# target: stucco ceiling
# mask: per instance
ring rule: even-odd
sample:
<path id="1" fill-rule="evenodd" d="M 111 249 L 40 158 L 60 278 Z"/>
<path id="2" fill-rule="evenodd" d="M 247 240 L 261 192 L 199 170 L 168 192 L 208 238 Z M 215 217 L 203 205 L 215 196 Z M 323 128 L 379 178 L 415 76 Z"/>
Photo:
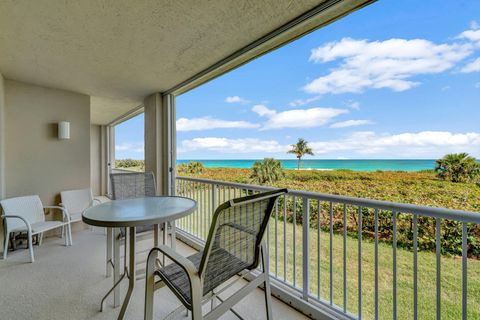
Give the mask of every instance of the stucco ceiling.
<path id="1" fill-rule="evenodd" d="M 71 1 L 38 0 L 34 1 L 0 1 L 0 71 L 6 78 L 51 87 L 69 90 L 95 96 L 92 100 L 92 123 L 107 123 L 140 103 L 146 95 L 167 90 L 312 8 L 323 2 L 319 0 L 304 0 L 300 1 L 282 0 L 242 1 L 217 0 L 135 1 L 103 1 L 93 0 Z"/>

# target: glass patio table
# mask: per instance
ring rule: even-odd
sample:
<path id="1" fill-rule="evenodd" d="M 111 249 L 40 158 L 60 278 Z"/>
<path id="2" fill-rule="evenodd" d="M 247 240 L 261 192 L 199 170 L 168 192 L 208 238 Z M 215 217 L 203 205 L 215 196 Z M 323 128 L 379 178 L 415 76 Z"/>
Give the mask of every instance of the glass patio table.
<path id="1" fill-rule="evenodd" d="M 164 224 L 164 232 L 163 242 L 166 243 L 166 230 L 167 222 L 171 222 L 188 215 L 194 211 L 197 205 L 196 201 L 185 197 L 171 196 L 161 196 L 157 197 L 148 197 L 123 200 L 115 200 L 97 205 L 86 210 L 82 216 L 82 220 L 87 224 L 94 226 L 112 228 L 128 228 L 128 240 L 125 241 L 125 254 L 127 251 L 127 242 L 129 249 L 128 269 L 126 263 L 126 254 L 124 272 L 120 279 L 114 278 L 115 283 L 111 290 L 106 294 L 101 303 L 101 310 L 103 310 L 103 303 L 108 295 L 114 290 L 124 277 L 129 278 L 129 283 L 128 290 L 121 308 L 118 319 L 123 319 L 127 308 L 135 285 L 136 277 L 135 249 L 136 235 L 136 226 L 154 225 L 154 245 L 158 246 L 158 235 L 159 225 Z M 113 250 L 116 257 L 114 267 L 114 272 L 119 276 L 119 250 Z M 114 241 L 119 242 L 118 237 L 115 237 Z M 120 296 L 118 292 L 115 296 Z"/>

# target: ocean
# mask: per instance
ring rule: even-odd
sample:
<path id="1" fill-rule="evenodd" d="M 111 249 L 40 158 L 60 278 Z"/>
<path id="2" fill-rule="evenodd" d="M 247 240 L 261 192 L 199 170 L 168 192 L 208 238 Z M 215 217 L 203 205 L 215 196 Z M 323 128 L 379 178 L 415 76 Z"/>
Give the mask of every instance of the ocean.
<path id="1" fill-rule="evenodd" d="M 361 159 L 355 160 L 351 159 L 331 160 L 306 159 L 302 161 L 302 168 L 305 169 L 325 170 L 348 169 L 355 171 L 375 171 L 379 170 L 386 171 L 411 171 L 430 170 L 435 168 L 435 160 L 417 160 L 413 159 L 409 160 L 377 160 L 379 159 L 369 160 Z M 195 160 L 177 160 L 177 164 L 187 163 L 190 161 L 196 161 L 201 162 L 206 168 L 218 168 L 222 167 L 227 168 L 251 168 L 256 160 L 255 159 L 247 160 Z M 284 169 L 297 169 L 297 159 L 289 159 L 287 160 L 280 160 Z"/>

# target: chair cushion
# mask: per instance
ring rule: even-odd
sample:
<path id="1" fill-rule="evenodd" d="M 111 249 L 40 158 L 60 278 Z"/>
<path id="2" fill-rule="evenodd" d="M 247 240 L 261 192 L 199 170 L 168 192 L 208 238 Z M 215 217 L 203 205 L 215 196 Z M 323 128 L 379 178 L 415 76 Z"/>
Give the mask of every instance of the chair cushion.
<path id="1" fill-rule="evenodd" d="M 182 297 L 185 303 L 189 306 L 191 306 L 191 301 L 190 284 L 186 273 L 183 268 L 174 263 L 173 263 L 156 271 L 156 274 L 162 278 L 169 287 Z M 203 291 L 203 295 L 205 295 L 232 277 L 230 270 L 233 268 L 242 270 L 248 266 L 248 264 L 224 250 L 218 250 L 210 255 L 210 259 L 214 259 L 218 261 L 228 261 L 228 265 L 218 265 L 218 274 L 214 277 L 208 277 L 215 280 L 204 284 Z M 195 265 L 198 271 L 203 255 L 203 250 L 186 258 Z"/>
<path id="2" fill-rule="evenodd" d="M 53 229 L 62 226 L 64 223 L 60 221 L 43 221 L 45 222 L 40 222 L 34 223 L 31 225 L 32 231 L 33 234 L 39 233 Z M 19 227 L 13 230 L 10 230 L 10 232 L 14 232 L 27 231 L 26 225 L 22 227 Z"/>

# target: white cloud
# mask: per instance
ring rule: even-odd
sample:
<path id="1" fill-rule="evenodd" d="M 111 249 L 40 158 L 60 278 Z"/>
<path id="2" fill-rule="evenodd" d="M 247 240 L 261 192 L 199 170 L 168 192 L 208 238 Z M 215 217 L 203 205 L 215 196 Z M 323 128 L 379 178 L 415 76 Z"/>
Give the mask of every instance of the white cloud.
<path id="1" fill-rule="evenodd" d="M 410 133 L 390 134 L 378 134 L 374 132 L 369 131 L 365 132 L 356 132 L 341 139 L 324 141 L 313 141 L 309 143 L 316 155 L 324 154 L 347 153 L 358 156 L 370 158 L 376 156 L 392 158 L 436 158 L 452 152 L 467 152 L 473 155 L 478 155 L 480 147 L 480 133 L 475 132 L 467 133 L 454 133 L 446 131 L 426 131 Z M 284 145 L 275 140 L 263 140 L 254 138 L 234 139 L 219 137 L 204 137 L 182 141 L 178 152 L 183 153 L 201 150 L 229 154 L 246 154 L 250 153 L 263 154 L 267 153 L 280 155 L 286 153 L 291 146 Z"/>
<path id="2" fill-rule="evenodd" d="M 297 107 L 305 105 L 318 100 L 322 97 L 320 96 L 316 96 L 311 98 L 305 99 L 299 99 L 289 103 L 289 106 L 293 107 Z"/>
<path id="3" fill-rule="evenodd" d="M 254 138 L 236 139 L 231 139 L 220 137 L 204 137 L 202 138 L 196 138 L 189 140 L 183 140 L 179 149 L 179 153 L 189 152 L 199 150 L 226 153 L 253 153 L 257 152 L 266 153 L 283 153 L 287 151 L 289 147 L 288 145 L 282 145 L 277 142 L 279 141 L 271 140 L 262 140 Z"/>
<path id="4" fill-rule="evenodd" d="M 473 20 L 470 23 L 470 29 L 471 29 L 475 30 L 480 28 L 480 26 L 477 21 Z"/>
<path id="5" fill-rule="evenodd" d="M 456 44 L 436 44 L 430 41 L 422 39 L 392 39 L 381 41 L 358 40 L 344 37 L 341 41 L 330 42 L 311 51 L 310 61 L 317 63 L 322 63 L 340 60 L 340 65 L 332 70 L 326 75 L 317 78 L 306 85 L 304 89 L 307 93 L 322 94 L 331 93 L 336 94 L 349 92 L 358 93 L 370 88 L 376 89 L 387 88 L 396 91 L 402 91 L 410 89 L 420 84 L 412 79 L 416 75 L 441 73 L 452 68 L 460 61 L 473 52 L 473 47 L 470 43 Z M 470 33 L 463 34 L 461 38 L 471 40 L 477 36 Z"/>
<path id="6" fill-rule="evenodd" d="M 261 116 L 273 116 L 277 113 L 275 112 L 277 111 L 269 109 L 263 104 L 257 104 L 259 105 L 254 105 L 251 110 Z"/>
<path id="7" fill-rule="evenodd" d="M 320 108 L 300 109 L 290 110 L 279 112 L 275 110 L 267 108 L 265 105 L 256 105 L 251 109 L 253 111 L 261 116 L 267 117 L 268 119 L 263 126 L 262 130 L 286 128 L 308 128 L 322 126 L 329 122 L 334 118 L 340 115 L 348 112 L 348 110 L 331 108 Z"/>
<path id="8" fill-rule="evenodd" d="M 425 157 L 439 157 L 451 152 L 468 152 L 472 154 L 477 154 L 480 147 L 480 133 L 455 133 L 444 131 L 425 131 L 414 133 L 388 134 L 378 134 L 369 131 L 367 132 L 357 132 L 350 135 L 345 138 L 336 140 L 311 142 L 310 145 L 316 154 L 326 154 L 341 151 L 347 151 L 359 154 L 385 154 L 392 158 Z"/>
<path id="9" fill-rule="evenodd" d="M 472 42 L 478 44 L 476 45 L 480 45 L 480 29 L 477 30 L 473 29 L 471 30 L 467 30 L 463 32 L 459 35 L 456 37 L 459 39 L 464 39 Z"/>
<path id="10" fill-rule="evenodd" d="M 336 122 L 329 126 L 332 128 L 343 128 L 357 126 L 373 124 L 373 122 L 369 120 L 346 120 L 348 121 Z"/>
<path id="11" fill-rule="evenodd" d="M 245 128 L 259 128 L 260 126 L 256 124 L 244 121 L 230 121 L 212 118 L 210 117 L 205 117 L 201 118 L 192 118 L 194 119 L 182 118 L 178 119 L 176 123 L 177 131 L 194 131 L 215 129 L 224 128 L 234 128 L 238 129 Z"/>
<path id="12" fill-rule="evenodd" d="M 480 58 L 477 58 L 477 59 L 470 63 L 464 66 L 461 70 L 461 72 L 466 73 L 476 72 L 480 71 Z"/>
<path id="13" fill-rule="evenodd" d="M 115 151 L 118 152 L 124 152 L 139 153 L 143 154 L 144 152 L 144 144 L 140 142 L 136 142 L 132 143 L 124 143 L 117 145 L 115 145 Z"/>
<path id="14" fill-rule="evenodd" d="M 349 107 L 353 109 L 358 110 L 360 109 L 360 103 L 358 101 L 350 100 L 349 99 L 348 103 L 347 103 Z"/>
<path id="15" fill-rule="evenodd" d="M 248 103 L 249 101 L 245 99 L 238 96 L 229 96 L 225 98 L 225 102 L 230 103 Z"/>

